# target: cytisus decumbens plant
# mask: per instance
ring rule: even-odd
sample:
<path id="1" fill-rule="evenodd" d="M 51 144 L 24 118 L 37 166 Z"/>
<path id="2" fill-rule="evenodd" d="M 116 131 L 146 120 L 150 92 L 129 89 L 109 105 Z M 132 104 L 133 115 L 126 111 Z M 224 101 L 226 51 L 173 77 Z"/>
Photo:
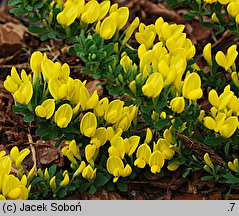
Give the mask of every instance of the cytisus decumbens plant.
<path id="1" fill-rule="evenodd" d="M 235 61 L 238 54 L 236 45 L 230 46 L 226 54 L 219 51 L 213 57 L 210 43 L 205 46 L 203 55 L 209 66 L 211 76 L 204 74 L 197 64 L 195 56 L 196 49 L 184 31 L 185 25 L 169 24 L 160 16 L 154 24 L 144 25 L 137 17 L 125 28 L 130 13 L 128 7 L 121 7 L 106 0 L 101 3 L 91 0 L 86 3 L 84 0 L 48 1 L 9 0 L 9 4 L 16 7 L 10 10 L 16 14 L 25 15 L 32 22 L 41 22 L 43 27 L 29 26 L 30 31 L 41 34 L 42 41 L 48 38 L 58 38 L 71 46 L 69 53 L 78 56 L 82 61 L 82 67 L 79 73 L 87 73 L 100 80 L 107 89 L 115 97 L 99 96 L 96 89 L 91 95 L 86 87 L 86 81 L 71 77 L 70 66 L 64 62 L 52 61 L 46 54 L 36 50 L 30 57 L 30 75 L 13 67 L 4 82 L 4 87 L 12 93 L 16 103 L 12 108 L 14 112 L 23 114 L 26 122 L 35 121 L 38 127 L 35 133 L 45 141 L 56 140 L 55 145 L 69 161 L 67 170 L 62 170 L 54 165 L 43 170 L 33 166 L 27 173 L 22 166 L 22 161 L 31 151 L 27 148 L 20 150 L 15 146 L 8 157 L 4 151 L 0 151 L 0 199 L 39 199 L 39 197 L 54 197 L 62 198 L 67 195 L 89 189 L 89 193 L 94 193 L 105 184 L 111 191 L 116 187 L 123 191 L 127 190 L 127 182 L 142 174 L 142 168 L 152 175 L 163 176 L 165 171 L 172 172 L 180 168 L 184 177 L 195 171 L 201 170 L 205 172 L 204 180 L 212 179 L 235 186 L 239 185 L 238 142 L 238 128 L 239 104 L 238 93 L 239 81 Z M 208 91 L 204 90 L 207 84 L 219 80 L 218 71 L 231 74 L 231 83 L 219 82 L 225 85 Z M 212 107 L 209 113 L 200 108 L 200 100 L 208 100 Z M 228 11 L 237 21 L 237 16 L 229 10 L 237 1 L 229 1 Z M 17 176 L 10 174 L 13 162 L 17 170 Z M 194 150 L 194 144 L 201 150 L 201 156 Z M 131 38 L 136 38 L 137 44 L 131 44 Z M 187 144 L 188 139 L 193 145 Z M 200 6 L 201 1 L 197 1 Z"/>

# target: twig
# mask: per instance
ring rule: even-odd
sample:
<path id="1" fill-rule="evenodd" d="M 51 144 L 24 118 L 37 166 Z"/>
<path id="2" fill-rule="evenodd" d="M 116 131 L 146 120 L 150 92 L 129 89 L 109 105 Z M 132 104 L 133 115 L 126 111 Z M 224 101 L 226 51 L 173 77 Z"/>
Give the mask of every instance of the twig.
<path id="1" fill-rule="evenodd" d="M 29 133 L 28 136 L 27 134 L 28 138 L 31 150 L 32 154 L 32 158 L 35 168 L 34 172 L 36 176 L 37 172 L 37 166 L 36 157 L 36 153 L 35 149 L 32 144 L 33 142 L 32 137 Z"/>

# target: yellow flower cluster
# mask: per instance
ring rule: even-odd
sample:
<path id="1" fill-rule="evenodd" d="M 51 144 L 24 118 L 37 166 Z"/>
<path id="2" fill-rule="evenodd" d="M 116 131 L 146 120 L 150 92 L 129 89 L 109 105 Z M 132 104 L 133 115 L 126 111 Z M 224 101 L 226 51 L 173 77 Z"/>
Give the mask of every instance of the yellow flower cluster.
<path id="1" fill-rule="evenodd" d="M 27 76 L 25 70 L 22 70 L 21 73 L 21 78 L 18 74 L 15 67 L 12 67 L 10 76 L 9 74 L 4 82 L 4 87 L 13 94 L 14 98 L 17 103 L 26 104 L 28 104 L 30 101 L 32 97 L 33 93 L 33 87 L 31 81 L 31 76 Z"/>
<path id="2" fill-rule="evenodd" d="M 26 175 L 22 175 L 20 180 L 16 177 L 14 175 L 10 174 L 12 166 L 12 161 L 15 161 L 14 162 L 19 169 L 20 169 L 22 160 L 29 154 L 29 150 L 25 149 L 20 152 L 19 151 L 17 147 L 15 147 L 10 151 L 11 159 L 7 156 L 5 151 L 0 151 L 0 200 L 11 199 L 11 200 L 20 199 L 24 199 L 22 200 L 28 199 L 28 195 L 31 188 L 31 186 L 30 185 L 27 189 L 27 181 L 30 177 L 30 174 L 28 179 Z"/>
<path id="3" fill-rule="evenodd" d="M 135 95 L 137 90 L 136 88 L 137 84 L 142 85 L 142 93 L 149 98 L 155 98 L 159 96 L 164 87 L 171 85 L 175 96 L 172 100 L 170 104 L 171 107 L 174 112 L 180 113 L 184 110 L 185 104 L 185 98 L 192 100 L 196 100 L 202 97 L 201 80 L 198 74 L 194 72 L 190 74 L 189 71 L 183 81 L 183 76 L 187 66 L 187 61 L 193 58 L 195 54 L 195 48 L 191 41 L 186 36 L 183 32 L 185 25 L 168 24 L 161 17 L 156 20 L 155 24 L 147 26 L 142 23 L 139 26 L 139 32 L 136 32 L 135 36 L 137 41 L 141 44 L 138 49 L 138 55 L 140 60 L 139 67 L 140 72 L 137 75 L 137 67 L 127 55 L 123 54 L 120 62 L 123 67 L 125 72 L 130 70 L 131 74 L 131 77 L 129 77 L 130 83 L 128 83 L 129 87 Z M 155 45 L 154 43 L 155 39 L 159 41 Z"/>
<path id="4" fill-rule="evenodd" d="M 89 24 L 95 24 L 95 31 L 103 38 L 107 40 L 112 38 L 115 34 L 117 32 L 123 28 L 126 24 L 128 20 L 129 16 L 129 9 L 126 7 L 121 7 L 119 8 L 117 3 L 111 5 L 110 1 L 107 0 L 99 3 L 95 0 L 91 0 L 85 4 L 85 0 L 67 0 L 64 4 L 63 9 L 57 16 L 57 20 L 61 25 L 66 26 L 70 26 L 74 21 L 80 20 L 82 26 Z M 139 23 L 139 19 L 137 17 L 128 28 L 123 42 L 126 43 L 129 39 L 133 33 L 133 32 L 137 27 Z"/>
<path id="5" fill-rule="evenodd" d="M 239 124 L 238 125 L 239 107 L 239 98 L 237 98 L 234 94 L 234 92 L 230 90 L 230 85 L 229 85 L 224 88 L 224 90 L 222 94 L 218 96 L 218 93 L 214 90 L 209 91 L 208 99 L 212 106 L 211 111 L 211 116 L 208 116 L 204 117 L 204 126 L 211 130 L 214 130 L 215 132 L 219 132 L 221 136 L 228 138 L 231 137 L 238 128 Z"/>
<path id="6" fill-rule="evenodd" d="M 227 11 L 231 16 L 235 18 L 236 22 L 239 23 L 239 1 L 237 0 L 204 0 L 205 3 L 207 3 L 211 4 L 217 2 L 218 2 L 223 5 L 227 5 Z"/>

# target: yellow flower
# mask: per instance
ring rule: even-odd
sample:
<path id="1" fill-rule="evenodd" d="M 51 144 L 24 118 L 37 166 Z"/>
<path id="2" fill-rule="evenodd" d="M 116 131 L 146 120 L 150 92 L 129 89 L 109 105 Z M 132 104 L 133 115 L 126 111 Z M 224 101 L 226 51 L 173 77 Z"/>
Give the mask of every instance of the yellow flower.
<path id="1" fill-rule="evenodd" d="M 110 1 L 107 0 L 100 3 L 100 13 L 98 18 L 97 21 L 99 21 L 105 17 L 108 12 L 110 8 Z"/>
<path id="2" fill-rule="evenodd" d="M 180 163 L 179 161 L 174 161 L 176 162 L 170 163 L 167 167 L 167 169 L 171 171 L 174 171 L 179 167 Z"/>
<path id="3" fill-rule="evenodd" d="M 97 149 L 95 145 L 94 144 L 92 145 L 93 144 L 88 144 L 85 148 L 85 156 L 88 163 L 90 163 L 93 167 L 95 157 L 97 152 Z"/>
<path id="4" fill-rule="evenodd" d="M 15 163 L 18 168 L 21 168 L 21 164 L 24 159 L 28 156 L 29 153 L 30 155 L 30 150 L 28 149 L 24 149 L 19 152 L 18 147 L 15 146 L 11 149 L 10 154 L 10 155 L 14 163 Z"/>
<path id="5" fill-rule="evenodd" d="M 44 172 L 44 179 L 47 180 L 50 178 L 50 175 L 48 171 L 48 168 L 46 168 Z"/>
<path id="6" fill-rule="evenodd" d="M 138 158 L 134 161 L 134 165 L 140 168 L 144 168 L 149 162 L 150 154 L 151 156 L 151 151 L 150 147 L 146 144 L 143 144 L 139 146 L 136 153 L 136 158 Z"/>
<path id="7" fill-rule="evenodd" d="M 159 95 L 163 88 L 163 78 L 161 74 L 156 72 L 152 74 L 148 77 L 148 78 L 145 84 L 142 88 L 143 94 L 148 97 L 150 98 L 154 98 L 158 96 L 160 96 Z"/>
<path id="8" fill-rule="evenodd" d="M 53 99 L 49 99 L 45 100 L 41 105 L 39 105 L 35 108 L 35 112 L 37 116 L 48 119 L 51 118 L 54 113 L 55 109 L 55 100 Z"/>
<path id="9" fill-rule="evenodd" d="M 67 97 L 68 93 L 68 88 L 67 84 L 62 83 L 58 78 L 51 78 L 49 81 L 48 86 L 50 94 L 52 95 L 55 100 L 59 100 L 63 98 Z"/>
<path id="10" fill-rule="evenodd" d="M 78 146 L 77 145 L 75 140 L 70 140 L 72 141 L 67 141 L 64 143 L 67 145 L 62 148 L 62 154 L 68 157 L 68 158 L 71 162 L 75 164 L 77 163 L 75 159 L 76 158 L 80 160 L 81 158 L 80 154 L 80 150 Z"/>
<path id="11" fill-rule="evenodd" d="M 97 126 L 97 121 L 96 116 L 91 112 L 89 112 L 85 114 L 82 119 L 80 123 L 80 132 L 84 135 L 88 137 L 90 137 L 94 136 Z"/>
<path id="12" fill-rule="evenodd" d="M 222 127 L 219 130 L 220 135 L 226 138 L 228 138 L 232 136 L 236 130 L 237 128 L 238 122 L 238 118 L 236 116 L 232 116 L 228 118 L 227 118 L 224 122 Z"/>
<path id="13" fill-rule="evenodd" d="M 30 81 L 27 81 L 23 82 L 14 94 L 14 98 L 17 103 L 24 104 L 28 104 L 30 101 L 33 95 L 33 87 L 31 82 Z"/>
<path id="14" fill-rule="evenodd" d="M 113 123 L 115 123 L 120 119 L 121 115 L 122 115 L 124 102 L 119 100 L 115 100 L 111 102 L 110 103 L 107 108 L 105 112 L 104 119 L 109 123 L 115 124 Z"/>
<path id="15" fill-rule="evenodd" d="M 131 125 L 131 121 L 130 114 L 128 112 L 124 112 L 121 116 L 117 123 L 115 124 L 115 128 L 120 128 L 124 131 L 127 131 Z"/>
<path id="16" fill-rule="evenodd" d="M 114 16 L 110 16 L 106 18 L 105 18 L 100 26 L 99 31 L 100 36 L 106 40 L 111 39 L 114 35 L 116 31 L 117 26 L 116 23 L 115 18 Z"/>
<path id="17" fill-rule="evenodd" d="M 94 109 L 94 113 L 98 116 L 103 116 L 108 106 L 109 102 L 108 98 L 105 97 L 101 99 L 98 103 L 93 109 Z"/>
<path id="18" fill-rule="evenodd" d="M 206 164 L 207 165 L 211 168 L 214 169 L 214 166 L 212 162 L 211 161 L 210 157 L 208 153 L 204 154 L 204 160 Z"/>
<path id="19" fill-rule="evenodd" d="M 64 187 L 68 185 L 70 181 L 68 173 L 65 173 L 65 176 L 63 173 L 64 177 L 64 178 L 60 184 L 60 187 Z"/>
<path id="20" fill-rule="evenodd" d="M 215 12 L 214 12 L 211 17 L 212 21 L 215 23 L 220 23 L 220 22 Z"/>
<path id="21" fill-rule="evenodd" d="M 77 177 L 81 172 L 82 174 L 82 172 L 86 166 L 86 163 L 83 161 L 82 161 L 79 166 L 75 172 L 73 176 L 73 179 L 76 175 Z"/>
<path id="22" fill-rule="evenodd" d="M 120 176 L 125 177 L 130 175 L 132 171 L 132 169 L 128 164 L 124 167 L 123 161 L 118 157 L 116 156 L 111 156 L 107 159 L 106 168 L 107 166 L 107 171 L 114 176 L 113 183 L 114 181 L 114 183 L 118 181 L 118 179 Z"/>
<path id="23" fill-rule="evenodd" d="M 152 132 L 150 128 L 147 128 L 146 132 L 146 136 L 144 142 L 144 143 L 148 143 L 147 144 L 151 142 L 153 136 Z"/>
<path id="24" fill-rule="evenodd" d="M 159 151 L 163 154 L 164 158 L 169 160 L 172 159 L 172 158 L 175 153 L 174 149 L 172 148 L 175 146 L 171 145 L 171 144 L 168 140 L 161 138 L 159 139 L 158 140 L 156 145 L 156 149 L 158 148 Z"/>
<path id="25" fill-rule="evenodd" d="M 233 73 L 232 71 L 231 77 L 233 82 L 237 88 L 239 88 L 239 84 L 238 73 L 234 71 Z"/>
<path id="26" fill-rule="evenodd" d="M 61 105 L 55 113 L 54 118 L 54 122 L 56 123 L 58 127 L 62 128 L 66 128 L 70 122 L 72 118 L 73 112 L 73 111 L 70 105 L 68 104 L 64 104 L 62 105 Z"/>
<path id="27" fill-rule="evenodd" d="M 110 140 L 111 146 L 108 148 L 109 156 L 116 156 L 122 159 L 124 158 L 126 152 L 126 148 L 123 138 L 120 136 L 115 136 Z"/>
<path id="28" fill-rule="evenodd" d="M 204 47 L 203 51 L 203 55 L 205 59 L 210 66 L 212 65 L 212 61 L 211 50 L 211 43 L 209 43 Z"/>
<path id="29" fill-rule="evenodd" d="M 128 41 L 131 37 L 136 28 L 138 27 L 140 22 L 138 17 L 136 17 L 130 25 L 125 31 L 126 32 L 125 35 L 124 40 L 123 38 L 122 44 L 124 44 L 128 42 Z"/>
<path id="30" fill-rule="evenodd" d="M 239 167 L 238 158 L 236 158 L 233 160 L 233 164 L 230 160 L 230 162 L 228 162 L 228 167 L 233 171 L 238 173 L 239 171 Z"/>
<path id="31" fill-rule="evenodd" d="M 74 22 L 77 17 L 79 13 L 79 10 L 77 6 L 71 1 L 67 1 L 67 6 L 65 3 L 63 11 L 61 12 L 57 15 L 57 19 L 58 23 L 59 23 L 64 26 L 69 26 Z"/>
<path id="32" fill-rule="evenodd" d="M 157 150 L 153 152 L 150 157 L 149 161 L 149 165 L 151 168 L 151 172 L 155 174 L 160 172 L 162 167 L 163 167 L 164 163 L 164 157 L 162 153 L 158 150 Z"/>
<path id="33" fill-rule="evenodd" d="M 183 83 L 183 87 L 182 92 L 184 97 L 192 100 L 196 100 L 202 97 L 203 93 L 201 87 L 201 81 L 200 77 L 197 73 L 193 72 L 194 73 L 189 74 L 185 79 Z"/>
<path id="34" fill-rule="evenodd" d="M 239 2 L 237 1 L 233 1 L 229 3 L 227 7 L 227 10 L 229 14 L 233 17 L 236 17 L 239 13 L 238 9 L 239 5 Z"/>
<path id="35" fill-rule="evenodd" d="M 34 75 L 34 79 L 33 77 L 34 81 L 39 75 L 40 77 L 41 71 L 42 73 L 41 67 L 41 63 L 43 59 L 43 54 L 39 51 L 34 52 L 31 56 L 30 61 L 30 66 L 32 71 Z"/>
<path id="36" fill-rule="evenodd" d="M 89 24 L 93 23 L 99 18 L 101 10 L 100 6 L 98 2 L 94 0 L 92 0 L 88 2 L 85 6 L 81 16 L 81 20 L 85 23 L 89 23 Z"/>
<path id="37" fill-rule="evenodd" d="M 237 50 L 236 52 L 237 46 L 238 45 L 233 45 L 229 47 L 227 51 L 227 55 L 225 55 L 222 51 L 218 51 L 215 57 L 217 64 L 224 68 L 227 72 L 229 70 L 231 66 L 235 63 L 236 58 L 238 54 Z"/>
<path id="38" fill-rule="evenodd" d="M 119 30 L 123 28 L 127 22 L 129 17 L 129 8 L 127 7 L 119 7 L 121 8 L 117 9 L 117 11 L 113 13 L 118 13 L 117 14 L 117 18 L 116 21 L 117 25 L 117 29 Z M 112 16 L 114 14 L 112 13 L 111 13 Z"/>
<path id="39" fill-rule="evenodd" d="M 176 97 L 172 99 L 170 103 L 170 106 L 173 111 L 177 113 L 180 113 L 184 111 L 185 103 L 184 97 Z"/>
<path id="40" fill-rule="evenodd" d="M 28 193 L 29 193 L 27 188 L 23 185 L 21 181 L 13 175 L 5 175 L 4 179 L 3 177 L 2 188 L 2 194 L 5 198 L 13 200 L 18 199 L 26 200 L 28 197 Z"/>
<path id="41" fill-rule="evenodd" d="M 33 178 L 35 170 L 36 170 L 36 167 L 35 164 L 29 172 L 27 176 L 27 179 L 30 180 Z"/>
<path id="42" fill-rule="evenodd" d="M 135 135 L 130 137 L 128 138 L 130 139 L 124 139 L 125 149 L 126 154 L 128 154 L 130 156 L 134 153 L 138 146 L 140 141 L 140 137 Z"/>
<path id="43" fill-rule="evenodd" d="M 84 169 L 82 173 L 83 178 L 90 180 L 95 178 L 96 174 L 96 172 L 97 168 L 96 167 L 93 171 L 93 168 L 89 165 L 87 165 Z"/>
<path id="44" fill-rule="evenodd" d="M 86 87 L 84 86 L 82 86 L 79 91 L 79 95 L 81 96 L 79 99 L 80 104 L 82 108 L 82 110 L 92 109 L 93 108 L 97 105 L 99 101 L 99 97 L 97 93 L 97 90 L 95 90 L 93 94 L 90 97 L 90 94 Z"/>
<path id="45" fill-rule="evenodd" d="M 48 184 L 50 184 L 50 188 L 54 190 L 56 189 L 56 176 L 54 176 L 50 179 L 50 183 Z"/>
<path id="46" fill-rule="evenodd" d="M 103 127 L 98 127 L 100 128 L 97 128 L 94 135 L 91 140 L 91 143 L 95 144 L 96 146 L 98 149 L 101 145 L 102 146 L 107 142 L 108 138 L 108 133 L 107 129 Z M 99 145 L 98 145 L 95 143 L 99 143 Z"/>

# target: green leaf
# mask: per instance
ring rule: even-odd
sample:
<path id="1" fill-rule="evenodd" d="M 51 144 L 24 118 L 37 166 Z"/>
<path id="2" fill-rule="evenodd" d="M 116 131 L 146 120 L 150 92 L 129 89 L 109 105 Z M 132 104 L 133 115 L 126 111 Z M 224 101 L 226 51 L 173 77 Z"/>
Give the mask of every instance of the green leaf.
<path id="1" fill-rule="evenodd" d="M 63 140 L 65 138 L 61 138 L 58 140 L 57 141 L 55 144 L 55 148 L 58 148 Z"/>
<path id="2" fill-rule="evenodd" d="M 51 39 L 52 39 L 56 38 L 56 32 L 50 32 L 46 34 L 42 36 L 41 35 L 41 39 L 40 37 L 41 41 L 44 41 L 50 38 Z"/>
<path id="3" fill-rule="evenodd" d="M 67 194 L 66 190 L 67 192 L 67 188 L 65 186 L 64 188 L 60 188 L 58 192 L 57 191 L 57 196 L 60 198 L 64 198 Z"/>
<path id="4" fill-rule="evenodd" d="M 47 136 L 49 133 L 49 128 L 46 126 L 41 126 L 39 127 L 38 127 L 36 131 L 36 135 L 42 137 Z"/>
<path id="5" fill-rule="evenodd" d="M 79 184 L 78 188 L 77 186 L 79 192 L 83 192 L 88 189 L 91 184 L 92 183 L 86 182 L 88 183 L 83 183 Z"/>
<path id="6" fill-rule="evenodd" d="M 155 127 L 158 131 L 162 129 L 170 123 L 171 119 L 161 119 L 155 123 Z"/>
<path id="7" fill-rule="evenodd" d="M 110 191 L 114 191 L 115 189 L 115 184 L 113 182 L 109 182 L 111 183 L 107 184 L 107 189 Z"/>
<path id="8" fill-rule="evenodd" d="M 98 188 L 106 184 L 109 180 L 108 178 L 101 173 L 99 173 L 101 172 L 97 173 L 94 183 L 94 185 Z"/>
<path id="9" fill-rule="evenodd" d="M 93 195 L 96 191 L 97 193 L 97 188 L 93 185 L 91 185 L 89 192 L 89 194 Z"/>
<path id="10" fill-rule="evenodd" d="M 42 34 L 47 32 L 47 30 L 37 26 L 29 26 L 28 29 L 31 33 L 38 34 Z"/>
<path id="11" fill-rule="evenodd" d="M 121 181 L 119 182 L 117 182 L 117 187 L 120 191 L 125 192 L 126 192 L 128 188 L 126 183 Z"/>
<path id="12" fill-rule="evenodd" d="M 36 184 L 42 180 L 42 177 L 33 177 L 33 179 L 34 180 L 30 181 L 31 186 L 32 185 Z"/>
<path id="13" fill-rule="evenodd" d="M 44 190 L 42 195 L 45 199 L 48 195 L 49 191 L 47 189 L 45 190 Z"/>
<path id="14" fill-rule="evenodd" d="M 26 114 L 23 119 L 25 122 L 29 122 L 28 123 L 33 121 L 35 117 L 34 113 L 30 112 Z"/>
<path id="15" fill-rule="evenodd" d="M 213 147 L 221 145 L 227 141 L 228 140 L 222 137 L 208 137 L 210 138 L 206 138 L 204 142 L 206 144 L 210 146 L 215 146 Z"/>
<path id="16" fill-rule="evenodd" d="M 153 110 L 153 106 L 148 106 L 144 105 L 146 106 L 141 106 L 141 108 L 142 112 L 143 112 L 147 114 L 151 114 L 152 110 Z"/>
<path id="17" fill-rule="evenodd" d="M 239 182 L 239 178 L 236 177 L 231 174 L 232 173 L 228 173 L 222 176 L 226 179 L 228 180 L 225 182 L 232 184 L 238 184 Z"/>
<path id="18" fill-rule="evenodd" d="M 18 5 L 16 4 L 22 3 L 22 0 L 9 0 L 8 3 L 9 6 Z"/>
<path id="19" fill-rule="evenodd" d="M 191 12 L 184 15 L 184 17 L 185 20 L 191 20 L 196 16 L 199 14 L 196 12 Z"/>
<path id="20" fill-rule="evenodd" d="M 12 108 L 12 110 L 16 113 L 20 113 L 25 114 L 29 112 L 29 110 L 27 106 L 26 105 L 18 104 L 17 105 L 13 105 Z"/>
<path id="21" fill-rule="evenodd" d="M 27 11 L 25 9 L 21 8 L 12 8 L 11 10 L 10 8 L 10 13 L 18 15 L 24 15 Z"/>
<path id="22" fill-rule="evenodd" d="M 202 182 L 203 181 L 206 181 L 214 179 L 214 176 L 205 176 L 201 177 Z"/>
<path id="23" fill-rule="evenodd" d="M 53 177 L 56 171 L 57 167 L 56 165 L 52 165 L 49 169 L 49 174 L 51 179 Z"/>

